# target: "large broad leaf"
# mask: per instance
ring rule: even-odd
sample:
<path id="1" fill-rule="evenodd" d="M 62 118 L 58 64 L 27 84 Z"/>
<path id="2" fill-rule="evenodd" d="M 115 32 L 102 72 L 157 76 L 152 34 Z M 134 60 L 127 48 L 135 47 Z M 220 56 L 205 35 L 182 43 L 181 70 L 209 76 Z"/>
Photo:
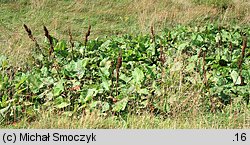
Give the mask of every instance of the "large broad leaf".
<path id="1" fill-rule="evenodd" d="M 63 80 L 59 80 L 61 81 L 57 82 L 53 88 L 53 95 L 55 96 L 59 96 L 64 90 L 64 82 L 66 81 Z"/>
<path id="2" fill-rule="evenodd" d="M 132 71 L 132 76 L 135 83 L 139 83 L 139 84 L 143 81 L 144 77 L 144 75 L 143 71 L 138 68 L 135 68 L 133 72 Z"/>
<path id="3" fill-rule="evenodd" d="M 15 89 L 17 89 L 29 78 L 25 75 L 23 75 L 20 79 L 18 83 L 16 84 L 15 85 Z"/>
<path id="4" fill-rule="evenodd" d="M 1 55 L 0 58 L 0 68 L 4 68 L 8 66 L 8 64 L 7 57 Z"/>
<path id="5" fill-rule="evenodd" d="M 66 42 L 64 41 L 59 41 L 56 45 L 54 49 L 55 51 L 59 51 L 67 49 L 66 48 Z"/>
<path id="6" fill-rule="evenodd" d="M 80 59 L 79 58 L 76 62 L 72 60 L 71 62 L 64 66 L 64 67 L 66 71 L 65 73 L 71 77 L 75 77 L 76 75 L 80 80 L 85 74 L 85 69 L 88 63 L 89 59 L 87 58 L 86 58 L 82 60 Z"/>
<path id="7" fill-rule="evenodd" d="M 111 83 L 111 81 L 108 81 L 106 78 L 102 78 L 102 82 L 101 85 L 107 92 L 109 90 Z"/>
<path id="8" fill-rule="evenodd" d="M 203 42 L 204 39 L 203 39 L 201 35 L 198 34 L 197 37 L 196 41 L 197 40 L 198 41 Z"/>
<path id="9" fill-rule="evenodd" d="M 82 67 L 85 68 L 86 68 L 86 67 L 88 64 L 90 59 L 88 58 L 84 58 L 82 61 Z"/>
<path id="10" fill-rule="evenodd" d="M 7 107 L 1 109 L 0 112 L 0 123 L 6 118 L 6 114 L 8 111 L 10 107 L 10 103 Z"/>
<path id="11" fill-rule="evenodd" d="M 54 84 L 54 79 L 51 77 L 47 77 L 45 78 L 41 78 L 41 80 L 44 84 L 44 85 L 48 86 Z"/>
<path id="12" fill-rule="evenodd" d="M 147 88 L 142 89 L 138 90 L 138 93 L 141 94 L 148 95 L 149 94 L 149 90 L 148 92 Z"/>
<path id="13" fill-rule="evenodd" d="M 0 110 L 0 114 L 2 114 L 2 115 L 8 111 L 10 107 L 10 103 L 7 107 L 3 108 Z"/>
<path id="14" fill-rule="evenodd" d="M 60 104 L 56 105 L 56 108 L 61 109 L 66 107 L 70 105 L 70 103 L 66 102 L 61 102 Z"/>
<path id="15" fill-rule="evenodd" d="M 111 42 L 111 40 L 107 40 L 106 42 L 102 43 L 102 46 L 101 44 L 100 49 L 105 49 L 109 48 L 109 46 Z"/>
<path id="16" fill-rule="evenodd" d="M 88 89 L 87 95 L 84 100 L 84 102 L 86 102 L 92 100 L 93 97 L 96 96 L 96 95 L 98 91 L 94 88 L 95 89 Z"/>
<path id="17" fill-rule="evenodd" d="M 183 50 L 190 44 L 187 42 L 185 42 L 183 43 L 178 46 L 178 50 Z"/>
<path id="18" fill-rule="evenodd" d="M 102 112 L 108 111 L 110 108 L 110 106 L 108 102 L 103 102 L 102 105 Z"/>
<path id="19" fill-rule="evenodd" d="M 38 93 L 40 88 L 41 88 L 45 85 L 44 84 L 41 79 L 40 75 L 36 74 L 32 75 L 31 75 L 29 79 L 30 84 L 29 87 L 33 93 Z"/>
<path id="20" fill-rule="evenodd" d="M 110 62 L 108 57 L 106 58 L 105 58 L 101 61 L 99 66 L 102 67 L 107 67 L 108 70 L 111 65 L 111 60 Z"/>
<path id="21" fill-rule="evenodd" d="M 70 102 L 66 101 L 62 96 L 57 97 L 54 101 L 55 105 L 56 108 L 60 109 L 66 107 L 70 105 Z"/>
<path id="22" fill-rule="evenodd" d="M 127 77 L 125 74 L 121 73 L 119 79 L 120 79 L 126 82 L 127 84 L 132 78 L 131 77 Z"/>
<path id="23" fill-rule="evenodd" d="M 113 109 L 112 110 L 112 111 L 117 112 L 119 112 L 125 110 L 126 107 L 128 102 L 128 98 L 125 98 L 119 101 L 115 104 L 114 105 Z"/>
<path id="24" fill-rule="evenodd" d="M 101 103 L 101 101 L 92 101 L 94 102 L 90 103 L 90 108 L 94 108 L 99 106 Z"/>
<path id="25" fill-rule="evenodd" d="M 62 104 L 60 103 L 64 102 L 64 98 L 62 96 L 58 96 L 60 97 L 55 98 L 53 103 L 55 103 L 57 105 Z"/>
<path id="26" fill-rule="evenodd" d="M 101 74 L 100 75 L 107 77 L 109 77 L 110 73 L 109 72 L 109 68 L 107 67 L 102 67 L 100 68 Z"/>
<path id="27" fill-rule="evenodd" d="M 231 74 L 231 76 L 233 80 L 234 84 L 238 85 L 242 82 L 240 82 L 240 78 L 239 74 L 235 71 L 232 71 Z"/>

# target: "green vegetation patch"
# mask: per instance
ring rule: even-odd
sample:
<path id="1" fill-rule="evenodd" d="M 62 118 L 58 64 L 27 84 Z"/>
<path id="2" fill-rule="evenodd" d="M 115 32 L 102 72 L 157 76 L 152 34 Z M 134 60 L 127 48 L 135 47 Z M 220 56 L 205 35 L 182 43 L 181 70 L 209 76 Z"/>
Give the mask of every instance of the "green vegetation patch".
<path id="1" fill-rule="evenodd" d="M 0 121 L 4 124 L 21 120 L 25 117 L 31 122 L 35 120 L 40 111 L 54 112 L 68 116 L 81 116 L 87 112 L 98 110 L 98 115 L 103 116 L 117 116 L 125 118 L 131 114 L 138 114 L 149 113 L 164 119 L 169 118 L 174 118 L 189 112 L 212 113 L 220 112 L 224 114 L 245 114 L 249 108 L 250 68 L 250 51 L 246 44 L 250 41 L 246 37 L 250 35 L 250 28 L 242 29 L 238 27 L 232 27 L 228 28 L 210 24 L 204 27 L 196 27 L 178 26 L 161 34 L 155 34 L 153 26 L 151 29 L 151 35 L 131 35 L 115 36 L 99 39 L 89 39 L 91 29 L 90 25 L 84 38 L 84 42 L 75 41 L 69 30 L 69 40 L 58 40 L 51 35 L 48 29 L 44 26 L 45 38 L 45 42 L 42 44 L 38 42 L 30 29 L 25 24 L 25 29 L 29 37 L 35 44 L 32 54 L 33 59 L 30 64 L 25 67 L 20 68 L 12 66 L 8 63 L 8 58 L 4 56 L 0 56 Z"/>

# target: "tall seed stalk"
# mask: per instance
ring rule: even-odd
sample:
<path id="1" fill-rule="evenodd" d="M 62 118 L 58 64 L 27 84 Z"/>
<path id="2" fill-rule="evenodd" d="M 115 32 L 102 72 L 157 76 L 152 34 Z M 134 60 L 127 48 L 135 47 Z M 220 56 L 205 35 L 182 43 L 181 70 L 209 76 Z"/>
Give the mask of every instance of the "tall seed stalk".
<path id="1" fill-rule="evenodd" d="M 87 50 L 88 37 L 90 36 L 91 30 L 91 25 L 89 25 L 87 32 L 85 34 L 84 40 L 84 44 L 85 48 L 84 49 L 83 56 L 85 56 L 86 48 Z"/>
<path id="2" fill-rule="evenodd" d="M 206 88 L 208 84 L 206 74 L 206 68 L 205 67 L 206 63 L 206 59 L 205 61 L 206 57 L 206 51 L 204 51 L 203 54 L 203 64 L 202 68 L 203 72 L 203 82 Z"/>
<path id="3" fill-rule="evenodd" d="M 71 55 L 73 61 L 74 55 L 74 51 L 73 50 L 74 46 L 72 34 L 70 27 L 68 31 L 69 35 L 69 41 L 71 45 Z"/>
<path id="4" fill-rule="evenodd" d="M 114 70 L 114 66 L 113 68 L 114 64 L 114 61 L 111 62 L 110 73 L 111 74 L 110 77 L 111 83 L 110 96 L 112 96 L 113 92 L 113 88 L 114 82 L 113 84 Z"/>
<path id="5" fill-rule="evenodd" d="M 116 72 L 116 97 L 118 94 L 118 89 L 119 75 L 120 68 L 122 65 L 122 50 L 120 49 L 118 58 L 117 59 Z"/>
<path id="6" fill-rule="evenodd" d="M 164 104 L 163 102 L 164 107 L 164 111 L 167 111 L 167 99 L 165 95 L 166 94 L 165 81 L 166 76 L 165 65 L 166 60 L 164 52 L 164 49 L 162 43 L 160 45 L 160 57 L 159 59 L 162 65 L 161 72 L 162 70 L 161 75 L 161 80 L 162 78 L 161 82 L 163 94 L 164 100 Z"/>
<path id="7" fill-rule="evenodd" d="M 155 51 L 154 53 L 156 60 L 154 58 L 154 63 L 156 64 L 158 57 L 158 55 L 156 43 L 156 38 L 155 31 L 153 26 L 151 26 L 151 39 L 152 43 L 156 46 L 154 46 L 155 48 L 154 52 Z"/>
<path id="8" fill-rule="evenodd" d="M 239 84 L 242 86 L 247 85 L 244 83 L 244 79 L 242 75 L 242 65 L 244 60 L 245 54 L 245 50 L 247 46 L 247 37 L 245 36 L 243 36 L 243 38 L 242 51 L 241 56 L 238 63 L 239 73 L 241 83 Z"/>
<path id="9" fill-rule="evenodd" d="M 49 41 L 50 47 L 49 52 L 49 56 L 51 56 L 54 51 L 53 43 L 53 39 L 49 33 L 48 29 L 44 26 L 45 35 Z"/>
<path id="10" fill-rule="evenodd" d="M 166 59 L 164 54 L 164 50 L 162 49 L 164 49 L 161 43 L 160 45 L 160 58 L 159 59 L 162 65 L 162 69 L 161 67 L 162 70 L 161 75 L 162 73 L 161 78 L 162 78 L 161 82 L 162 86 L 164 86 L 165 80 L 165 72 L 166 74 L 165 69 L 165 63 Z"/>
<path id="11" fill-rule="evenodd" d="M 32 29 L 28 28 L 29 27 L 25 24 L 23 25 L 30 39 L 34 42 L 37 49 L 43 54 L 38 43 L 36 39 L 33 35 L 31 30 Z"/>
<path id="12" fill-rule="evenodd" d="M 91 25 L 89 25 L 88 30 L 85 35 L 85 37 L 84 42 L 86 48 L 87 45 L 89 35 L 90 37 L 91 29 Z"/>
<path id="13" fill-rule="evenodd" d="M 114 82 L 113 80 L 114 76 L 114 61 L 112 61 L 111 64 L 110 71 L 109 69 L 111 76 L 110 74 L 111 86 L 109 97 L 109 99 L 111 99 L 113 103 L 116 103 L 117 101 L 117 99 L 113 97 Z"/>
<path id="14" fill-rule="evenodd" d="M 151 31 L 151 39 L 153 43 L 155 42 L 155 38 L 154 27 L 152 25 L 150 29 Z"/>
<path id="15" fill-rule="evenodd" d="M 231 41 L 229 46 L 230 54 L 230 61 L 232 61 L 232 56 L 233 48 L 232 43 Z"/>
<path id="16" fill-rule="evenodd" d="M 202 63 L 203 77 L 203 83 L 205 87 L 205 92 L 207 92 L 208 86 L 208 82 L 206 74 L 206 67 L 205 69 L 206 63 L 206 54 L 207 48 L 204 52 L 203 50 L 202 56 L 203 64 Z M 211 110 L 210 110 L 213 114 L 215 111 L 215 105 L 216 107 L 214 97 L 210 96 Z"/>

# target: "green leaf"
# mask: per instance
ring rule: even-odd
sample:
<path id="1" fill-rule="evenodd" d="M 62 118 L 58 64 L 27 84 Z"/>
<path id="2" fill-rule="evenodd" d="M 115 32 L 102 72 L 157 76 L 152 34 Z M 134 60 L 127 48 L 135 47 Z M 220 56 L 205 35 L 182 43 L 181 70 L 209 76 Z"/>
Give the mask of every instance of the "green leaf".
<path id="1" fill-rule="evenodd" d="M 1 67 L 5 69 L 7 66 L 8 68 L 8 61 L 7 60 L 3 60 L 0 65 L 1 65 Z"/>
<path id="2" fill-rule="evenodd" d="M 198 41 L 203 42 L 203 39 L 201 35 L 198 35 L 197 38 Z"/>
<path id="3" fill-rule="evenodd" d="M 33 74 L 35 75 L 31 75 L 29 78 L 30 85 L 29 86 L 32 92 L 34 93 L 38 93 L 40 88 L 41 88 L 45 85 L 44 84 L 41 80 L 41 78 L 39 74 Z"/>
<path id="4" fill-rule="evenodd" d="M 22 76 L 20 81 L 15 85 L 15 89 L 17 89 L 29 78 L 25 75 L 23 76 Z"/>
<path id="5" fill-rule="evenodd" d="M 108 62 L 112 62 L 107 60 L 110 58 L 107 58 L 109 57 L 105 58 L 100 62 L 99 66 L 102 67 L 108 67 L 108 69 L 110 65 L 105 65 L 110 63 Z"/>
<path id="6" fill-rule="evenodd" d="M 27 88 L 28 87 L 21 89 L 16 91 L 16 94 L 21 94 L 21 92 L 25 91 Z"/>
<path id="7" fill-rule="evenodd" d="M 107 81 L 107 79 L 103 78 L 102 81 L 101 85 L 107 92 L 109 90 L 111 83 L 111 81 Z"/>
<path id="8" fill-rule="evenodd" d="M 61 81 L 57 82 L 53 88 L 53 95 L 55 96 L 59 96 L 64 90 L 64 82 L 66 81 L 63 80 L 59 80 Z"/>
<path id="9" fill-rule="evenodd" d="M 57 105 L 56 104 L 56 108 L 61 109 L 66 107 L 70 105 L 70 103 L 64 102 L 61 103 Z"/>
<path id="10" fill-rule="evenodd" d="M 186 71 L 190 72 L 194 70 L 195 66 L 195 63 L 189 63 L 186 68 Z"/>
<path id="11" fill-rule="evenodd" d="M 88 89 L 87 95 L 84 100 L 86 102 L 92 100 L 95 95 L 96 97 L 96 95 L 98 91 L 94 88 L 95 89 Z"/>
<path id="12" fill-rule="evenodd" d="M 4 115 L 4 113 L 5 113 L 9 110 L 10 106 L 10 103 L 7 107 L 3 108 L 0 110 L 0 114 Z"/>
<path id="13" fill-rule="evenodd" d="M 119 112 L 125 110 L 126 107 L 128 102 L 128 98 L 125 98 L 119 101 L 115 104 L 114 105 L 113 109 L 112 110 L 112 111 L 117 112 Z"/>
<path id="14" fill-rule="evenodd" d="M 4 68 L 5 66 L 5 64 L 6 66 L 8 62 L 7 61 L 7 57 L 2 55 L 0 57 L 0 69 L 1 67 Z"/>
<path id="15" fill-rule="evenodd" d="M 139 103 L 142 105 L 140 108 L 146 108 L 148 105 L 148 100 L 145 100 Z"/>
<path id="16" fill-rule="evenodd" d="M 125 74 L 121 73 L 119 78 L 127 83 L 132 79 L 131 77 L 127 77 Z"/>
<path id="17" fill-rule="evenodd" d="M 66 42 L 64 41 L 59 41 L 56 45 L 54 49 L 54 50 L 59 51 L 67 49 L 66 48 Z"/>
<path id="18" fill-rule="evenodd" d="M 1 125 L 2 121 L 4 121 L 6 117 L 6 113 L 7 113 L 10 107 L 10 103 L 8 106 L 0 110 L 0 123 Z"/>
<path id="19" fill-rule="evenodd" d="M 103 102 L 102 105 L 102 112 L 108 111 L 110 108 L 110 106 L 108 102 Z"/>
<path id="20" fill-rule="evenodd" d="M 143 71 L 138 68 L 135 68 L 133 72 L 132 73 L 132 77 L 135 83 L 139 83 L 139 84 L 143 81 L 144 77 L 144 75 Z"/>
<path id="21" fill-rule="evenodd" d="M 240 78 L 239 74 L 235 71 L 234 70 L 231 72 L 231 76 L 233 80 L 234 84 L 238 85 L 242 82 L 240 82 Z"/>
<path id="22" fill-rule="evenodd" d="M 56 98 L 53 103 L 55 103 L 57 105 L 62 104 L 60 103 L 64 102 L 64 100 L 62 96 L 60 96 Z"/>
<path id="23" fill-rule="evenodd" d="M 101 75 L 104 75 L 105 77 L 109 77 L 110 73 L 109 74 L 109 69 L 106 67 L 102 67 L 100 68 L 101 72 Z"/>
<path id="24" fill-rule="evenodd" d="M 98 104 L 101 104 L 101 101 L 95 101 L 90 104 L 90 108 L 94 108 L 98 106 Z"/>
<path id="25" fill-rule="evenodd" d="M 82 61 L 82 67 L 85 68 L 87 67 L 85 66 L 87 66 L 89 62 L 89 58 L 84 58 Z"/>
<path id="26" fill-rule="evenodd" d="M 178 50 L 182 50 L 186 48 L 189 44 L 188 42 L 185 42 L 183 43 L 178 46 Z"/>
<path id="27" fill-rule="evenodd" d="M 8 99 L 8 95 L 4 95 L 2 96 L 1 97 L 0 106 L 1 108 L 6 106 L 8 104 L 6 103 Z"/>
<path id="28" fill-rule="evenodd" d="M 147 88 L 143 88 L 145 89 L 141 89 L 137 92 L 140 94 L 148 95 L 149 94 L 149 90 L 148 92 Z"/>

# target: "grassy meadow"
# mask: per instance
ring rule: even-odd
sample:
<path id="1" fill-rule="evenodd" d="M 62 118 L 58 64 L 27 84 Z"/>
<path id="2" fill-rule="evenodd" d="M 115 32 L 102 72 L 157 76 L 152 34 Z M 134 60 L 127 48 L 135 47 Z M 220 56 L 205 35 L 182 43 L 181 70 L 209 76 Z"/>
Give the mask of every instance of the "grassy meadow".
<path id="1" fill-rule="evenodd" d="M 250 107 L 249 103 L 250 91 L 250 38 L 246 39 L 250 33 L 250 1 L 246 0 L 109 0 L 60 0 L 56 1 L 46 0 L 0 0 L 0 62 L 1 66 L 0 95 L 0 128 L 66 128 L 73 129 L 88 128 L 151 129 L 155 128 L 164 129 L 209 129 L 214 128 L 219 129 L 250 128 Z M 42 50 L 34 54 L 37 45 L 30 38 L 23 26 L 25 23 L 28 27 Z M 51 37 L 44 36 L 44 25 L 48 30 Z M 54 54 L 47 54 L 54 47 Z M 91 25 L 90 36 L 86 33 Z M 12 77 L 9 73 L 14 72 Z"/>

